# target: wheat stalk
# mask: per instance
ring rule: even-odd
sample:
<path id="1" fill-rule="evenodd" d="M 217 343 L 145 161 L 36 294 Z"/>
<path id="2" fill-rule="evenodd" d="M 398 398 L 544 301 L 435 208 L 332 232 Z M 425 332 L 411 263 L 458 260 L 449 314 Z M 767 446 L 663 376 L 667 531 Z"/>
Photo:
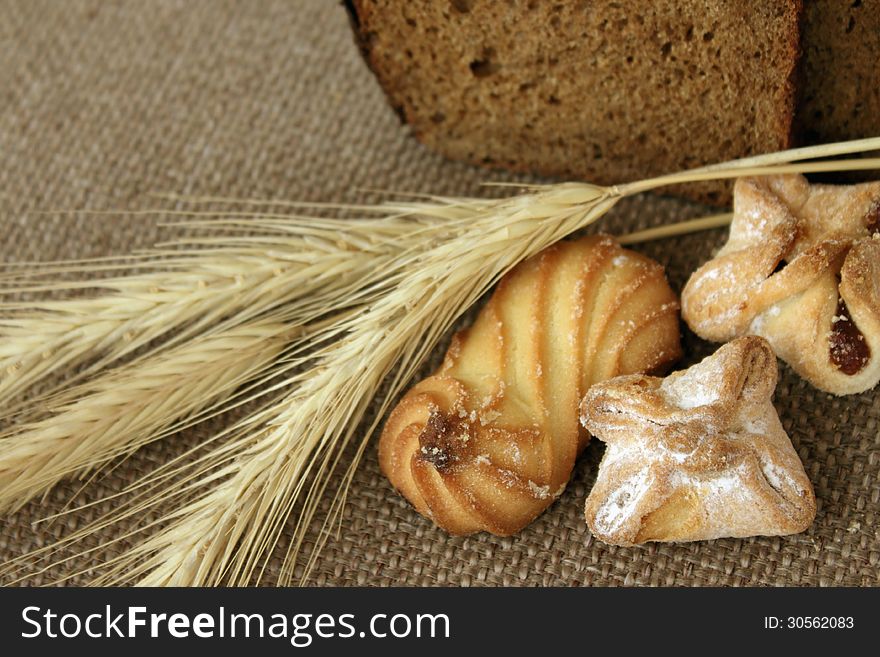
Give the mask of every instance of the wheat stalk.
<path id="1" fill-rule="evenodd" d="M 726 226 L 732 221 L 733 213 L 721 213 L 698 218 L 655 227 L 633 232 L 618 237 L 618 241 L 624 245 L 628 245 L 663 239 Z"/>
<path id="2" fill-rule="evenodd" d="M 313 339 L 317 349 L 302 363 L 306 368 L 286 379 L 291 392 L 234 429 L 231 441 L 217 446 L 192 464 L 161 470 L 137 485 L 146 492 L 121 510 L 101 519 L 96 526 L 106 526 L 127 516 L 168 504 L 173 508 L 143 529 L 147 534 L 135 547 L 110 561 L 99 583 L 188 584 L 251 583 L 259 578 L 290 514 L 296 516 L 292 539 L 281 573 L 281 582 L 290 581 L 312 519 L 348 444 L 356 443 L 356 456 L 345 468 L 342 485 L 332 494 L 330 511 L 323 521 L 325 529 L 338 519 L 356 465 L 381 416 L 443 334 L 460 315 L 512 267 L 565 236 L 596 221 L 625 196 L 674 184 L 774 173 L 880 167 L 878 160 L 800 162 L 814 158 L 880 149 L 880 138 L 777 153 L 611 187 L 577 184 L 532 187 L 528 194 L 501 200 L 443 199 L 394 204 L 380 208 L 396 218 L 408 214 L 429 219 L 417 230 L 399 236 L 395 254 L 383 263 L 383 273 L 356 289 L 362 309 L 339 320 Z M 295 217 L 275 219 L 291 236 L 305 230 L 310 221 Z M 321 533 L 301 576 L 305 578 L 327 533 Z M 356 306 L 341 293 L 324 310 Z M 361 426 L 370 404 L 377 404 L 379 415 Z M 340 224 L 342 235 L 356 229 Z M 88 528 L 68 539 L 75 542 Z"/>

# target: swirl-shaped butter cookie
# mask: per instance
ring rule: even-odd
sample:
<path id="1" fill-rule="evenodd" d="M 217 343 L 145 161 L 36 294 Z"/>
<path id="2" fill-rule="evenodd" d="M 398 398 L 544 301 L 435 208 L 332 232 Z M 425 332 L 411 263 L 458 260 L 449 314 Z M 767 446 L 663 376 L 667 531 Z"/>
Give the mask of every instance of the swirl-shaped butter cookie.
<path id="1" fill-rule="evenodd" d="M 658 262 L 622 248 L 608 236 L 596 236 L 557 244 L 519 266 L 504 277 L 472 326 L 456 335 L 438 372 L 414 386 L 391 413 L 380 438 L 379 453 L 382 471 L 418 511 L 452 534 L 465 534 L 483 530 L 502 535 L 512 535 L 533 520 L 562 492 L 588 435 L 578 424 L 578 403 L 591 384 L 620 374 L 662 370 L 680 356 L 678 303 Z"/>

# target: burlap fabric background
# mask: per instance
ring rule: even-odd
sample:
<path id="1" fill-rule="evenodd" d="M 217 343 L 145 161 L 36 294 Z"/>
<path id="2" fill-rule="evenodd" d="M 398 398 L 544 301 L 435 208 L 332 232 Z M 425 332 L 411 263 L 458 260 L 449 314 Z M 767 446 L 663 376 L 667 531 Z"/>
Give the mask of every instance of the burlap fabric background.
<path id="1" fill-rule="evenodd" d="M 164 235 L 154 219 L 134 216 L 36 213 L 56 209 L 130 210 L 157 207 L 154 191 L 247 198 L 340 201 L 376 200 L 365 188 L 482 195 L 481 180 L 513 178 L 445 161 L 416 144 L 389 108 L 351 39 L 344 10 L 333 0 L 243 1 L 203 0 L 98 1 L 2 0 L 0 7 L 0 258 L 5 261 L 96 256 L 147 245 Z M 308 582 L 315 585 L 877 585 L 880 562 L 880 444 L 876 392 L 838 399 L 812 389 L 783 366 L 776 398 L 778 410 L 815 486 L 819 507 L 817 520 L 808 533 L 788 538 L 760 538 L 625 549 L 606 546 L 591 537 L 581 516 L 603 447 L 597 440 L 585 452 L 562 499 L 519 536 L 450 538 L 413 512 L 378 471 L 375 447 L 369 449 L 355 481 L 338 538 L 331 538 Z M 40 526 L 31 523 L 62 508 L 80 486 L 74 483 L 59 486 L 46 498 L 0 520 L 0 561 L 45 544 L 97 516 L 107 503 Z M 98 501 L 221 426 L 223 420 L 148 447 L 81 492 L 77 502 Z M 673 287 L 680 288 L 689 273 L 724 240 L 722 230 L 639 247 L 666 265 Z M 602 227 L 613 232 L 696 216 L 707 209 L 667 198 L 647 197 L 630 200 L 615 210 Z M 71 583 L 88 581 L 89 568 L 126 547 L 106 544 L 127 527 L 90 537 L 95 554 L 30 578 L 33 585 L 71 574 Z M 710 352 L 712 347 L 685 335 L 689 362 Z M 264 583 L 272 583 L 279 563 L 274 560 Z"/>

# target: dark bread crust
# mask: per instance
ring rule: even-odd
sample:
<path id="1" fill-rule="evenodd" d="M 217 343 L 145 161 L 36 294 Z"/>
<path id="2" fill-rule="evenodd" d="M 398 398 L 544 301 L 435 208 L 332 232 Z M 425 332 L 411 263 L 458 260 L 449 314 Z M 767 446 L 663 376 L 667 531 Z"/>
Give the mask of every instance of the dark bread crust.
<path id="1" fill-rule="evenodd" d="M 380 82 L 384 89 L 388 89 L 379 70 L 374 67 L 370 52 L 370 32 L 363 28 L 362 15 L 369 21 L 369 6 L 358 0 L 341 0 L 348 16 L 356 44 L 367 66 Z M 394 100 L 392 96 L 386 92 L 386 97 L 391 107 L 395 112 L 402 123 L 406 124 L 407 118 L 402 105 Z"/>
<path id="2" fill-rule="evenodd" d="M 450 157 L 488 166 L 607 184 L 636 179 L 792 146 L 802 0 L 767 3 L 763 0 L 728 3 L 647 3 L 634 12 L 631 5 L 602 1 L 569 3 L 454 1 L 345 0 L 362 54 L 388 95 L 391 104 L 420 141 Z M 729 204 L 730 190 L 728 183 L 708 183 L 668 190 L 706 203 Z"/>

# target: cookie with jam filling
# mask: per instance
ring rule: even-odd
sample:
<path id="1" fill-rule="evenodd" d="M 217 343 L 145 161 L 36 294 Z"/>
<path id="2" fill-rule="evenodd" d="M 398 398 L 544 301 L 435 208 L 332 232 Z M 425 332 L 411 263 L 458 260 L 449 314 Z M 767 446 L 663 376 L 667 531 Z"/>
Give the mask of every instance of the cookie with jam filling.
<path id="1" fill-rule="evenodd" d="M 693 273 L 682 293 L 682 317 L 699 337 L 721 342 L 752 333 L 767 338 L 778 356 L 817 388 L 839 395 L 858 393 L 874 387 L 880 380 L 880 182 L 841 186 L 810 183 L 799 174 L 738 179 L 734 193 L 734 213 L 729 239 L 716 256 Z"/>

